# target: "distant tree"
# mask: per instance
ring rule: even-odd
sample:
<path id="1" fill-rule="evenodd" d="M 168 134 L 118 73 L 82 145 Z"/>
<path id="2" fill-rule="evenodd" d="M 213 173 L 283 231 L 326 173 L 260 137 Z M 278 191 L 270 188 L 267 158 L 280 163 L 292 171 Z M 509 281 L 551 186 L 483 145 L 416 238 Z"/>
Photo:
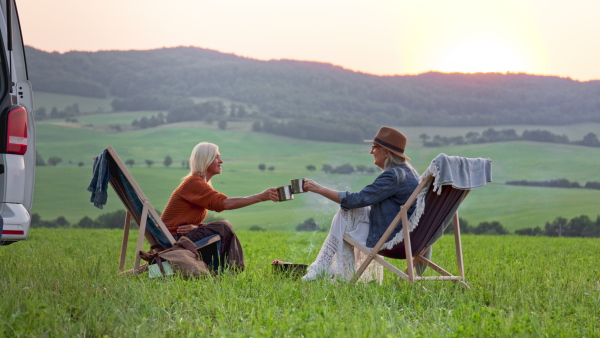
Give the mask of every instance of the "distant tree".
<path id="1" fill-rule="evenodd" d="M 361 173 L 365 172 L 367 169 L 368 168 L 364 165 L 357 165 L 356 167 L 356 171 L 360 172 Z"/>
<path id="2" fill-rule="evenodd" d="M 106 213 L 100 215 L 94 220 L 87 216 L 85 216 L 77 223 L 72 226 L 82 228 L 104 228 L 108 229 L 121 228 L 123 223 L 125 219 L 126 213 L 124 210 L 117 210 L 117 211 Z"/>
<path id="3" fill-rule="evenodd" d="M 321 229 L 320 227 L 313 218 L 308 218 L 302 223 L 297 225 L 296 230 L 297 231 L 320 231 Z"/>
<path id="4" fill-rule="evenodd" d="M 593 147 L 600 147 L 600 142 L 598 139 L 597 135 L 595 133 L 589 132 L 591 133 L 586 134 L 581 142 L 582 145 Z"/>
<path id="5" fill-rule="evenodd" d="M 419 135 L 419 137 L 422 141 L 424 145 L 430 138 L 429 134 L 423 133 Z"/>
<path id="6" fill-rule="evenodd" d="M 148 122 L 149 127 L 155 127 L 159 125 L 160 125 L 160 123 L 158 119 L 153 115 L 152 115 Z"/>
<path id="7" fill-rule="evenodd" d="M 34 213 L 32 216 L 31 224 L 36 226 L 37 227 L 51 228 L 68 227 L 70 223 L 66 220 L 64 216 L 60 216 L 55 219 L 56 220 L 47 221 L 41 220 L 40 216 L 38 214 Z"/>
<path id="8" fill-rule="evenodd" d="M 533 228 L 528 228 L 518 229 L 514 231 L 516 235 L 529 236 L 542 236 L 544 232 L 539 226 L 537 226 Z"/>
<path id="9" fill-rule="evenodd" d="M 164 160 L 163 162 L 164 166 L 168 168 L 173 162 L 172 158 L 168 155 L 167 155 Z"/>
<path id="10" fill-rule="evenodd" d="M 586 189 L 600 189 L 600 182 L 594 182 L 590 181 L 586 183 L 585 186 Z"/>
<path id="11" fill-rule="evenodd" d="M 479 235 L 483 234 L 486 235 L 505 235 L 509 233 L 499 222 L 495 221 L 491 222 L 483 222 L 473 229 L 473 233 Z"/>
<path id="12" fill-rule="evenodd" d="M 53 156 L 48 159 L 48 165 L 52 166 L 56 166 L 57 165 L 61 162 L 62 162 L 62 158 L 55 156 Z"/>
<path id="13" fill-rule="evenodd" d="M 46 164 L 44 160 L 37 150 L 36 151 L 36 166 L 46 166 Z"/>
<path id="14" fill-rule="evenodd" d="M 328 165 L 329 164 L 324 164 L 322 168 L 322 172 L 323 170 L 326 174 L 332 171 L 333 170 L 332 166 Z"/>
<path id="15" fill-rule="evenodd" d="M 275 168 L 274 166 L 270 166 L 269 168 L 268 166 L 268 170 L 271 172 L 272 172 L 276 169 Z"/>
<path id="16" fill-rule="evenodd" d="M 94 220 L 87 216 L 85 216 L 74 226 L 81 228 L 98 228 L 97 224 Z"/>
<path id="17" fill-rule="evenodd" d="M 330 171 L 333 173 L 344 174 L 350 174 L 354 172 L 355 171 L 353 166 L 349 164 L 344 164 L 342 165 L 341 165 Z"/>
<path id="18" fill-rule="evenodd" d="M 139 124 L 139 128 L 144 129 L 148 128 L 150 127 L 148 118 L 145 116 L 144 116 L 140 119 Z"/>
<path id="19" fill-rule="evenodd" d="M 96 222 L 99 228 L 110 228 L 108 229 L 122 228 L 126 217 L 126 210 L 115 210 L 117 211 L 102 214 L 97 217 Z"/>
<path id="20" fill-rule="evenodd" d="M 47 116 L 46 108 L 44 107 L 38 107 L 34 112 L 36 119 L 41 120 L 45 119 Z"/>
<path id="21" fill-rule="evenodd" d="M 164 114 L 162 113 L 164 112 L 159 112 L 159 114 L 157 116 L 157 120 L 159 124 L 164 124 L 166 119 L 165 118 Z"/>
<path id="22" fill-rule="evenodd" d="M 465 136 L 466 140 L 470 143 L 475 143 L 478 138 L 480 134 L 477 132 L 476 132 L 470 131 L 472 132 L 468 132 Z"/>
<path id="23" fill-rule="evenodd" d="M 70 224 L 66 219 L 64 216 L 59 216 L 55 221 L 55 222 L 58 226 L 63 227 L 68 226 Z"/>
<path id="24" fill-rule="evenodd" d="M 307 165 L 306 168 L 308 171 L 312 171 L 311 172 L 316 170 L 316 167 L 313 165 Z"/>
<path id="25" fill-rule="evenodd" d="M 134 167 L 132 166 L 136 163 L 135 162 L 133 159 L 129 159 L 125 161 L 125 164 L 129 166 L 130 167 Z"/>
<path id="26" fill-rule="evenodd" d="M 78 166 L 81 167 L 85 165 L 86 164 L 82 161 L 80 161 L 79 163 L 78 161 Z"/>
<path id="27" fill-rule="evenodd" d="M 145 162 L 149 169 L 154 163 L 154 162 L 155 161 L 146 159 Z"/>
<path id="28" fill-rule="evenodd" d="M 567 219 L 562 217 L 558 217 L 552 222 L 546 222 L 544 231 L 544 235 L 552 237 L 560 237 L 562 236 L 564 231 L 567 224 Z"/>
<path id="29" fill-rule="evenodd" d="M 261 164 L 258 165 L 258 168 L 259 170 L 264 172 L 265 168 L 266 170 L 266 165 L 261 163 Z"/>
<path id="30" fill-rule="evenodd" d="M 254 225 L 249 228 L 250 231 L 265 231 L 267 230 L 257 225 Z"/>
<path id="31" fill-rule="evenodd" d="M 220 120 L 219 120 L 218 124 L 218 128 L 222 130 L 225 130 L 227 127 L 227 121 L 223 119 L 222 119 Z"/>

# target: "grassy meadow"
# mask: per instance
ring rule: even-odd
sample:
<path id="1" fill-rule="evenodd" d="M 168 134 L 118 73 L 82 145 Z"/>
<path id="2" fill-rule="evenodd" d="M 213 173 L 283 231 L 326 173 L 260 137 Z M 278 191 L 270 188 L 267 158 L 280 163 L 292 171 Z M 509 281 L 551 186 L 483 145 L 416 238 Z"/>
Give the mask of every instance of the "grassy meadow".
<path id="1" fill-rule="evenodd" d="M 214 278 L 186 280 L 176 277 L 150 280 L 146 273 L 136 277 L 117 275 L 122 230 L 34 229 L 27 241 L 0 248 L 0 318 L 0 337 L 70 336 L 111 337 L 175 337 L 190 336 L 285 337 L 289 336 L 324 337 L 566 337 L 597 337 L 600 333 L 600 273 L 596 267 L 600 257 L 600 241 L 593 239 L 571 238 L 529 238 L 517 236 L 467 236 L 463 238 L 467 279 L 471 289 L 449 282 L 428 282 L 410 285 L 386 272 L 383 284 L 337 284 L 323 280 L 304 282 L 272 273 L 270 262 L 275 259 L 297 262 L 310 262 L 315 256 L 326 234 L 321 232 L 310 233 L 238 231 L 246 254 L 247 270 L 237 275 L 227 273 Z M 451 271 L 455 271 L 452 236 L 444 236 L 436 244 L 433 258 Z M 136 232 L 130 238 L 127 267 L 131 266 Z"/>
<path id="2" fill-rule="evenodd" d="M 450 282 L 405 283 L 386 272 L 383 283 L 349 284 L 319 280 L 307 283 L 272 273 L 270 264 L 274 259 L 309 264 L 316 257 L 327 232 L 294 232 L 296 225 L 311 217 L 327 228 L 338 205 L 314 194 L 297 194 L 292 201 L 277 203 L 268 202 L 215 215 L 232 221 L 243 245 L 247 268 L 243 273 L 189 280 L 179 278 L 149 279 L 147 275 L 127 276 L 117 274 L 122 230 L 31 228 L 28 240 L 0 248 L 0 337 L 78 336 L 127 337 L 233 336 L 240 337 L 304 336 L 309 337 L 596 337 L 600 336 L 600 243 L 599 239 L 463 235 L 464 268 L 471 290 Z M 225 132 L 204 123 L 173 124 L 152 129 L 109 133 L 108 124 L 129 124 L 131 120 L 159 112 L 98 113 L 79 117 L 76 124 L 55 120 L 37 122 L 37 150 L 45 160 L 54 155 L 63 158 L 58 166 L 37 167 L 33 211 L 47 221 L 63 215 L 73 224 L 86 215 L 94 218 L 103 213 L 125 208 L 109 187 L 108 204 L 101 210 L 92 206 L 87 188 L 91 178 L 93 157 L 112 145 L 123 160 L 134 159 L 132 174 L 154 206 L 162 211 L 172 191 L 186 173 L 181 164 L 199 141 L 218 143 L 224 160 L 224 173 L 213 178 L 214 187 L 232 197 L 260 193 L 264 188 L 288 184 L 293 178 L 308 177 L 334 189 L 356 191 L 374 180 L 375 174 L 327 175 L 320 170 L 325 163 L 335 167 L 342 164 L 373 166 L 368 144 L 344 144 L 315 142 L 249 132 L 248 123 L 232 123 Z M 409 137 L 407 152 L 418 172 L 422 173 L 437 154 L 492 158 L 494 182 L 471 193 L 458 211 L 472 226 L 484 221 L 498 221 L 508 229 L 541 226 L 559 216 L 569 218 L 585 214 L 593 218 L 600 215 L 598 190 L 522 187 L 504 185 L 507 180 L 537 181 L 563 178 L 581 183 L 600 180 L 598 165 L 600 149 L 533 142 L 511 142 L 424 149 L 419 134 L 451 136 L 488 128 L 397 127 Z M 63 108 L 77 102 L 84 113 L 110 111 L 110 99 L 88 99 L 36 92 L 36 106 Z M 534 126 L 507 126 L 494 129 L 545 129 L 577 140 L 590 131 L 600 135 L 600 124 L 557 127 Z M 453 236 L 443 236 L 434 246 L 433 261 L 456 273 Z M 137 233 L 134 229 L 129 242 L 127 268 L 132 268 Z M 168 169 L 161 163 L 168 154 L 175 161 Z M 275 167 L 273 171 L 260 172 L 258 164 Z M 255 224 L 268 231 L 248 231 Z M 150 168 L 143 164 L 146 159 L 156 162 Z M 315 165 L 317 171 L 307 171 L 306 165 Z M 403 262 L 391 262 L 403 268 Z"/>
<path id="3" fill-rule="evenodd" d="M 316 142 L 240 130 L 220 130 L 200 124 L 170 125 L 145 130 L 111 133 L 59 124 L 55 121 L 43 121 L 37 124 L 38 150 L 44 159 L 57 155 L 64 160 L 58 167 L 37 167 L 33 212 L 45 219 L 53 219 L 64 215 L 72 224 L 85 216 L 95 217 L 104 212 L 122 209 L 119 200 L 110 192 L 108 203 L 103 210 L 94 208 L 89 202 L 90 193 L 85 191 L 91 178 L 91 165 L 95 156 L 108 146 L 114 146 L 123 161 L 133 159 L 136 163 L 130 170 L 155 207 L 162 211 L 172 191 L 187 172 L 181 166 L 196 143 L 206 140 L 219 144 L 224 160 L 224 173 L 212 179 L 214 187 L 230 196 L 243 196 L 260 192 L 268 187 L 286 185 L 293 178 L 308 177 L 334 189 L 356 191 L 374 180 L 374 174 L 326 175 L 320 170 L 325 163 L 334 166 L 345 164 L 373 166 L 368 144 L 347 144 Z M 508 180 L 538 181 L 564 178 L 584 185 L 588 181 L 600 181 L 600 172 L 597 168 L 600 149 L 578 146 L 528 142 L 508 142 L 434 148 L 423 148 L 417 135 L 423 128 L 399 128 L 406 130 L 410 141 L 407 152 L 412 159 L 412 164 L 421 174 L 438 153 L 471 157 L 490 157 L 493 161 L 493 183 L 473 192 L 461 207 L 460 215 L 472 225 L 485 221 L 498 221 L 511 230 L 529 227 L 542 226 L 558 217 L 573 218 L 584 214 L 594 218 L 599 215 L 598 204 L 600 194 L 599 190 L 524 187 L 503 185 Z M 263 203 L 239 210 L 226 211 L 215 216 L 231 220 L 239 230 L 255 225 L 272 230 L 291 230 L 311 216 L 321 225 L 327 227 L 336 208 L 336 204 L 312 194 L 300 194 L 292 201 L 280 203 Z M 167 169 L 162 163 L 167 154 L 173 158 L 173 164 Z M 273 166 L 276 170 L 260 172 L 258 164 Z M 155 163 L 149 168 L 143 163 L 148 158 Z M 306 165 L 313 165 L 318 169 L 313 172 L 307 170 Z M 99 115 L 90 115 L 89 118 L 100 119 Z M 599 127 L 591 124 L 590 131 Z"/>

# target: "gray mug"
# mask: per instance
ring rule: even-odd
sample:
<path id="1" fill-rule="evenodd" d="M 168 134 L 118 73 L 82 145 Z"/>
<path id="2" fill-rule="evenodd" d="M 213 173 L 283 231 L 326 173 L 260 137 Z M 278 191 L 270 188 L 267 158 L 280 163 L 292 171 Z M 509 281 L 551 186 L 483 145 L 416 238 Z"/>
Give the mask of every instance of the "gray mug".
<path id="1" fill-rule="evenodd" d="M 279 187 L 277 188 L 279 201 L 282 201 L 293 200 L 293 196 L 292 189 L 290 185 L 286 185 L 286 186 Z"/>
<path id="2" fill-rule="evenodd" d="M 293 194 L 302 193 L 306 192 L 303 188 L 304 177 L 299 179 L 295 179 L 291 180 L 291 186 L 292 192 Z"/>

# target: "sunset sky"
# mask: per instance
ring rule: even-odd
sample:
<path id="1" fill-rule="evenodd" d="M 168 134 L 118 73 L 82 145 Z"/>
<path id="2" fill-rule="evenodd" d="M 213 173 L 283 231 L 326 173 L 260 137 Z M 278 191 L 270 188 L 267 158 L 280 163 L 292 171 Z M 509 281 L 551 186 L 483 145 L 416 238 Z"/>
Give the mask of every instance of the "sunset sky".
<path id="1" fill-rule="evenodd" d="M 25 44 L 49 52 L 148 49 L 181 46 L 195 46 L 262 60 L 289 59 L 331 63 L 352 70 L 381 75 L 418 74 L 432 70 L 446 72 L 522 72 L 541 75 L 554 75 L 582 81 L 600 80 L 600 0 L 548 0 L 360 0 L 307 0 L 297 1 L 275 0 L 227 0 L 217 1 L 195 0 L 103 0 L 97 1 L 75 0 L 17 0 Z"/>

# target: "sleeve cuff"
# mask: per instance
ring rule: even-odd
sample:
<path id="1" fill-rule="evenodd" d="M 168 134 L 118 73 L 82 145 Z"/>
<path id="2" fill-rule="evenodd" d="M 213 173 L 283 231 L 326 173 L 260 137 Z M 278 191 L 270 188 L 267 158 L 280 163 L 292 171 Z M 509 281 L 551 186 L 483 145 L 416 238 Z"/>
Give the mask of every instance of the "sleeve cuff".
<path id="1" fill-rule="evenodd" d="M 338 193 L 338 198 L 340 202 L 340 207 L 344 210 L 350 210 L 343 204 L 345 204 L 347 193 L 346 191 L 341 191 L 339 192 Z"/>

